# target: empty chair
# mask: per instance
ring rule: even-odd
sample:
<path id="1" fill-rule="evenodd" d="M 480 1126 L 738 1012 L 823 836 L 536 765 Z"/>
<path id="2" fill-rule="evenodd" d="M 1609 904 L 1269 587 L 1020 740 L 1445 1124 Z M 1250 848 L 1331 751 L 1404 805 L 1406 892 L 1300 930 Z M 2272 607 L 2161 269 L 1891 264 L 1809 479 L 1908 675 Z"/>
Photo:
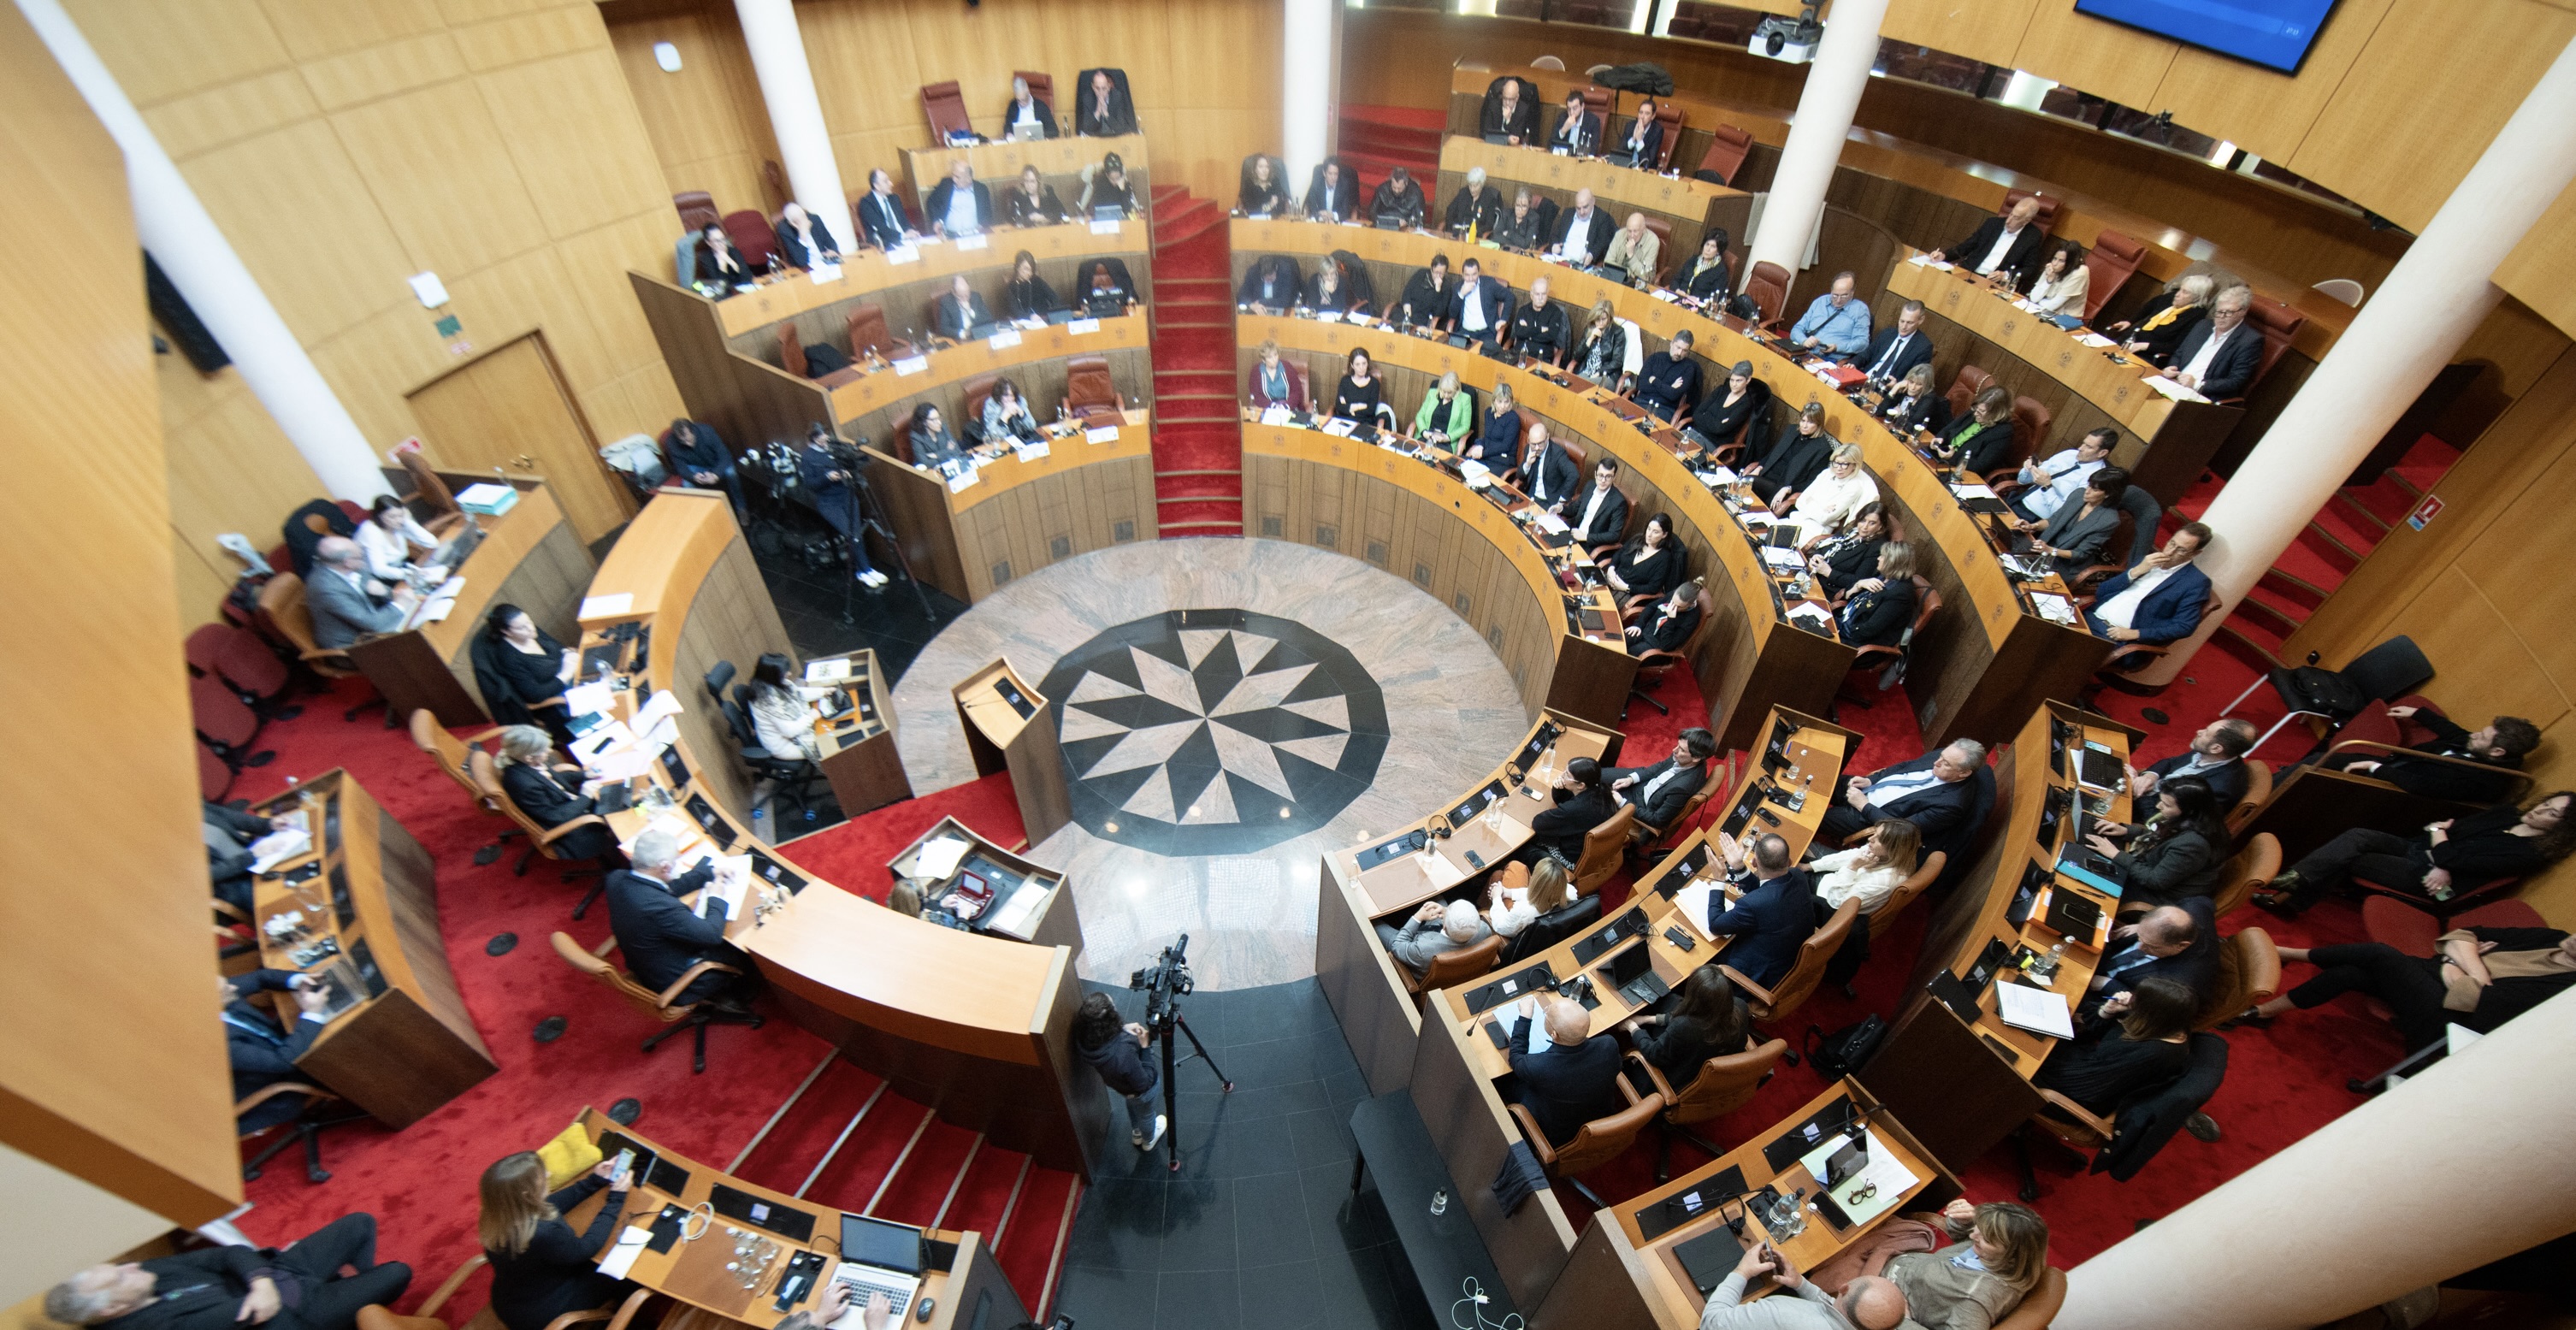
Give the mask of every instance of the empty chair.
<path id="1" fill-rule="evenodd" d="M 1787 302 L 1790 276 L 1786 269 L 1768 261 L 1760 261 L 1753 264 L 1744 281 L 1742 292 L 1757 305 L 1756 322 L 1768 329 L 1780 320 Z"/>
<path id="2" fill-rule="evenodd" d="M 2115 231 L 2104 230 L 2098 233 L 2084 260 L 2089 277 L 2083 317 L 2088 323 L 2097 317 L 2108 301 L 2135 273 L 2144 255 L 2145 246 L 2133 238 Z"/>
<path id="3" fill-rule="evenodd" d="M 2245 903 L 2255 891 L 2262 890 L 2281 869 L 2282 851 L 2278 838 L 2267 831 L 2250 837 L 2225 865 L 2213 898 L 2213 918 L 2222 918 Z"/>
<path id="4" fill-rule="evenodd" d="M 1567 68 L 1561 57 L 1550 54 L 1537 57 L 1530 62 L 1532 68 L 1562 72 Z"/>
<path id="5" fill-rule="evenodd" d="M 846 320 L 850 354 L 854 362 L 862 360 L 872 350 L 881 358 L 889 360 L 904 358 L 914 354 L 914 345 L 910 340 L 891 337 L 884 307 L 875 303 L 861 303 L 852 307 Z"/>
<path id="6" fill-rule="evenodd" d="M 776 257 L 775 231 L 767 217 L 759 211 L 746 209 L 726 214 L 721 220 L 722 228 L 747 265 L 755 272 L 766 271 Z"/>
<path id="7" fill-rule="evenodd" d="M 2276 996 L 2281 982 L 2281 957 L 2266 929 L 2250 926 L 2224 938 L 2219 948 L 2217 974 L 2193 1021 L 2194 1030 L 2209 1030 L 2245 1011 Z"/>
<path id="8" fill-rule="evenodd" d="M 201 798 L 209 802 L 220 802 L 227 796 L 236 776 L 234 770 L 210 747 L 200 739 L 195 745 L 200 782 Z"/>
<path id="9" fill-rule="evenodd" d="M 934 144 L 947 144 L 955 135 L 969 135 L 973 133 L 959 81 L 949 80 L 920 87 L 921 103 L 931 130 Z"/>
<path id="10" fill-rule="evenodd" d="M 200 639 L 212 628 L 217 635 L 213 645 L 212 672 L 265 720 L 294 720 L 303 708 L 285 703 L 292 680 L 291 672 L 273 649 L 256 634 L 230 625 L 208 625 L 190 636 L 192 666 Z"/>
<path id="11" fill-rule="evenodd" d="M 234 1103 L 232 1111 L 237 1123 L 275 1100 L 296 1096 L 302 1103 L 293 1117 L 256 1126 L 237 1126 L 238 1139 L 247 1140 L 272 1132 L 284 1131 L 245 1162 L 242 1172 L 243 1180 L 258 1180 L 267 1161 L 290 1146 L 302 1144 L 308 1182 L 318 1184 L 329 1180 L 332 1175 L 322 1167 L 319 1133 L 330 1128 L 365 1119 L 369 1115 L 355 1110 L 332 1112 L 326 1106 L 345 1102 L 337 1095 L 310 1082 L 280 1081 L 264 1086 Z"/>
<path id="12" fill-rule="evenodd" d="M 1598 890 L 1623 864 L 1627 843 L 1636 823 L 1634 805 L 1622 805 L 1607 819 L 1586 833 L 1581 854 L 1570 874 L 1572 889 L 1579 895 L 1587 896 Z"/>
<path id="13" fill-rule="evenodd" d="M 194 676 L 204 676 L 216 673 L 216 663 L 224 638 L 224 630 L 229 626 L 222 624 L 205 624 L 191 632 L 183 643 L 183 655 L 189 672 Z"/>
<path id="14" fill-rule="evenodd" d="M 460 789 L 471 803 L 487 814 L 506 817 L 505 809 L 497 805 L 476 782 L 468 767 L 470 751 L 498 730 L 477 737 L 473 743 L 459 739 L 438 723 L 435 713 L 419 708 L 410 717 L 410 732 L 416 747 L 431 759 Z M 515 827 L 500 830 L 495 842 L 476 850 L 474 860 L 477 864 L 488 864 L 497 858 L 506 839 L 523 833 Z"/>
<path id="15" fill-rule="evenodd" d="M 263 765 L 274 758 L 274 751 L 254 750 L 252 746 L 263 726 L 259 718 L 222 680 L 210 676 L 189 680 L 192 720 L 196 733 L 226 764 L 236 770 Z"/>
<path id="16" fill-rule="evenodd" d="M 682 225 L 689 232 L 702 232 L 708 226 L 720 224 L 721 213 L 708 191 L 688 191 L 673 194 L 673 202 Z"/>
<path id="17" fill-rule="evenodd" d="M 1699 178 L 1713 178 L 1715 183 L 1730 185 L 1748 157 L 1755 141 L 1750 132 L 1734 125 L 1719 124 L 1711 127 L 1712 141 L 1695 173 Z"/>
<path id="18" fill-rule="evenodd" d="M 1075 356 L 1066 362 L 1067 383 L 1062 405 L 1064 410 L 1075 418 L 1084 420 L 1121 414 L 1122 406 L 1106 356 Z"/>
<path id="19" fill-rule="evenodd" d="M 2416 690 L 2434 677 L 2434 668 L 2409 636 L 2400 635 L 2376 645 L 2337 671 L 2362 696 L 2362 706 L 2353 711 L 2330 709 L 2310 700 L 2289 669 L 2273 669 L 2245 689 L 2219 714 L 2228 716 L 2258 688 L 2268 681 L 2290 710 L 2255 742 L 2257 750 L 2292 719 L 2309 718 L 2320 739 L 2328 737 L 2374 703 L 2385 704 Z"/>
<path id="20" fill-rule="evenodd" d="M 656 993 L 604 958 L 616 945 L 613 937 L 590 951 L 562 932 L 550 934 L 555 951 L 569 965 L 607 986 L 632 1006 L 653 1016 L 669 1027 L 643 1040 L 642 1050 L 649 1053 L 663 1041 L 685 1029 L 693 1036 L 693 1073 L 704 1072 L 707 1026 L 718 1023 L 746 1025 L 756 1029 L 764 1023 L 760 1014 L 721 1011 L 710 1002 L 682 1003 L 679 998 L 702 976 L 713 971 L 739 975 L 740 969 L 714 960 L 701 960 L 684 971 L 667 990 Z"/>

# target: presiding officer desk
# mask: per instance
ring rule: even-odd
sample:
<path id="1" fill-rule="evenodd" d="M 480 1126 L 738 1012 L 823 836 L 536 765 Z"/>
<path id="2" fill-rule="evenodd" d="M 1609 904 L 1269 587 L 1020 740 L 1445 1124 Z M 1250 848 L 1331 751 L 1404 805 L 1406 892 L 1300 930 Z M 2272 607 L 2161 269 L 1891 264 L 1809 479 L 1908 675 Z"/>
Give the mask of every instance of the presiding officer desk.
<path id="1" fill-rule="evenodd" d="M 607 817 L 623 843 L 656 824 L 680 835 L 683 853 L 750 854 L 752 880 L 777 890 L 759 909 L 750 898 L 726 927 L 729 938 L 755 957 L 780 1003 L 797 1021 L 944 1118 L 1056 1167 L 1089 1174 L 1092 1149 L 1106 1134 L 1107 1107 L 1098 1084 L 1072 1051 L 1071 1021 L 1082 994 L 1074 972 L 1078 923 L 1066 942 L 1033 944 L 910 918 L 823 881 L 751 835 L 749 787 L 721 718 L 703 700 L 698 682 L 716 659 L 751 660 L 765 650 L 794 654 L 725 498 L 705 491 L 664 491 L 648 503 L 602 566 L 583 614 L 585 652 L 641 631 L 646 647 L 638 660 L 629 636 L 612 714 L 628 719 L 659 688 L 681 699 L 671 743 L 632 784 L 636 805 Z M 1055 888 L 1018 931 L 1041 940 L 1067 936 L 1052 915 L 1074 911 L 1072 892 Z"/>
<path id="2" fill-rule="evenodd" d="M 2109 655 L 2109 644 L 2082 628 L 2050 621 L 2004 571 L 1986 525 L 1964 507 L 1943 476 L 1854 400 L 1822 383 L 1781 345 L 1748 334 L 1739 320 L 1712 317 L 1671 300 L 1531 256 L 1495 249 L 1463 250 L 1456 242 L 1428 234 L 1315 223 L 1235 219 L 1232 240 L 1239 279 L 1257 257 L 1275 253 L 1295 256 L 1308 267 L 1336 250 L 1348 250 L 1369 265 L 1376 290 L 1395 291 L 1436 254 L 1449 254 L 1454 268 L 1470 253 L 1519 295 L 1543 275 L 1571 315 L 1606 297 L 1619 317 L 1638 325 L 1651 353 L 1682 328 L 1692 331 L 1703 384 L 1722 391 L 1726 367 L 1745 360 L 1772 390 L 1781 423 L 1809 400 L 1824 404 L 1826 433 L 1863 448 L 1863 465 L 1916 554 L 1918 572 L 1943 599 L 1943 607 L 1911 645 L 1905 688 L 1924 732 L 2002 742 L 2027 715 L 2031 695 L 2072 695 Z M 1722 665 L 1710 652 L 1742 652 L 1732 634 L 1705 633 L 1694 666 L 1705 695 L 1771 697 L 1729 682 L 1733 668 L 1751 669 L 1743 654 Z M 1640 435 L 1632 446 L 1617 430 L 1605 430 L 1602 438 L 1627 469 L 1669 474 Z M 1706 541 L 1713 519 L 1693 519 L 1685 507 L 1682 536 Z M 1747 438 L 1770 438 L 1779 426 L 1757 418 Z M 1708 548 L 1692 547 L 1694 573 L 1707 569 Z M 1311 390 L 1329 395 L 1334 379 L 1310 380 Z"/>
<path id="3" fill-rule="evenodd" d="M 838 1263 L 844 1212 L 763 1187 L 670 1152 L 593 1109 L 584 1108 L 576 1124 L 610 1157 L 634 1148 L 637 1172 L 619 1233 L 643 1244 L 626 1274 L 635 1284 L 731 1323 L 766 1330 L 800 1311 L 811 1311 Z M 913 1306 L 905 1308 L 899 1324 L 936 1329 L 1007 1326 L 1025 1320 L 1026 1311 L 981 1233 L 931 1228 L 922 1230 L 926 1258 L 915 1306 L 930 1301 L 930 1316 L 916 1319 Z M 603 1189 L 563 1216 L 580 1233 L 608 1199 Z M 806 1272 L 785 1309 L 776 1304 L 786 1280 Z M 620 1242 L 613 1236 L 601 1256 L 616 1252 Z"/>

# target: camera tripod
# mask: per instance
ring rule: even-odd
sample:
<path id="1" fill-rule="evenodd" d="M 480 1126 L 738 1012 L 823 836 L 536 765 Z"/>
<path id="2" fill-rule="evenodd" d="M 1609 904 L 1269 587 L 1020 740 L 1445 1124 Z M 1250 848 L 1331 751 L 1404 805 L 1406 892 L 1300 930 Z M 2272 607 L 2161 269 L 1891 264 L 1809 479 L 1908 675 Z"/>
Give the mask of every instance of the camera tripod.
<path id="1" fill-rule="evenodd" d="M 890 552 L 897 571 L 911 587 L 925 622 L 935 622 L 936 616 L 883 507 L 867 477 L 865 469 L 872 461 L 856 446 L 835 439 L 830 446 L 836 461 L 848 477 L 855 519 L 849 531 L 841 533 L 851 565 L 855 569 L 865 557 L 865 535 L 874 532 Z M 846 625 L 855 624 L 852 587 L 844 583 L 841 622 Z"/>
<path id="2" fill-rule="evenodd" d="M 1168 1171 L 1177 1172 L 1180 1168 L 1175 1074 L 1177 1066 L 1193 1057 L 1205 1062 L 1220 1081 L 1222 1092 L 1230 1094 L 1235 1085 L 1222 1071 L 1181 1014 L 1179 999 L 1194 988 L 1185 958 L 1188 936 L 1182 933 L 1176 946 L 1166 947 L 1150 967 L 1134 972 L 1130 987 L 1148 994 L 1147 1026 L 1161 1046 L 1161 1082 Z M 1172 1035 L 1176 1031 L 1191 1042 L 1193 1054 L 1176 1059 Z"/>

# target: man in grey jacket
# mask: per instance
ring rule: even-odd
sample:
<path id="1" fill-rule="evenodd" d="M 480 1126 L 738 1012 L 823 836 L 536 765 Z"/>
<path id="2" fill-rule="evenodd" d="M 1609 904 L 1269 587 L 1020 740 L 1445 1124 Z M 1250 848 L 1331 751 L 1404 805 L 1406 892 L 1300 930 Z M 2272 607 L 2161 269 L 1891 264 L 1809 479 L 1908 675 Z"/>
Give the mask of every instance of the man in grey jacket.
<path id="1" fill-rule="evenodd" d="M 1709 1295 L 1699 1330 L 1893 1330 L 1912 1325 L 1903 1292 L 1886 1277 L 1865 1276 L 1852 1279 L 1839 1298 L 1829 1297 L 1799 1274 L 1766 1242 L 1747 1248 L 1732 1273 Z M 1744 1302 L 1749 1281 L 1767 1274 L 1779 1284 L 1779 1293 L 1756 1301 Z"/>
<path id="2" fill-rule="evenodd" d="M 370 587 L 363 549 L 352 539 L 334 536 L 325 539 L 316 546 L 313 574 L 306 587 L 306 602 L 317 646 L 331 650 L 343 649 L 366 635 L 399 630 L 417 596 L 407 583 L 397 584 L 384 596 Z"/>
<path id="3" fill-rule="evenodd" d="M 1399 930 L 1384 923 L 1376 924 L 1377 932 L 1390 953 L 1418 977 L 1425 975 L 1434 959 L 1445 953 L 1476 944 L 1490 934 L 1490 927 L 1470 901 L 1443 902 L 1427 901 Z"/>

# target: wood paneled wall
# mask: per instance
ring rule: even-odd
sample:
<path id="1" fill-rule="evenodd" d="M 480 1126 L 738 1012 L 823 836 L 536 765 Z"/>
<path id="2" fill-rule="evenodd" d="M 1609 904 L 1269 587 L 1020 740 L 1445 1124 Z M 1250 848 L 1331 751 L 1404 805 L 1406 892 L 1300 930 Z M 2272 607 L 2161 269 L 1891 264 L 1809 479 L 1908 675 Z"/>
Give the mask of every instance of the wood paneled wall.
<path id="1" fill-rule="evenodd" d="M 930 142 L 918 92 L 923 84 L 958 80 L 971 121 L 982 132 L 996 133 L 1014 70 L 1045 72 L 1057 81 L 1059 115 L 1068 115 L 1073 82 L 1083 67 L 1125 68 L 1158 183 L 1177 183 L 1229 202 L 1242 155 L 1279 141 L 1279 6 L 1254 0 L 1093 0 L 1080 4 L 1011 2 L 969 7 L 954 0 L 804 0 L 795 8 L 847 193 L 859 193 L 872 166 L 902 175 L 900 151 Z M 708 189 L 724 209 L 770 206 L 758 187 L 760 162 L 776 152 L 733 8 L 726 0 L 607 0 L 602 7 L 671 190 Z M 683 51 L 683 71 L 666 75 L 653 64 L 650 47 L 669 40 Z"/>
<path id="2" fill-rule="evenodd" d="M 0 215 L 11 232 L 45 236 L 45 260 L 1 269 L 0 433 L 13 444 L 13 482 L 0 495 L 0 555 L 21 571 L 10 597 L 14 630 L 0 642 L 0 672 L 20 698 L 0 738 L 18 831 L 0 842 L 0 923 L 12 937 L 22 1008 L 0 1033 L 0 1143 L 185 1226 L 228 1211 L 242 1196 L 229 1105 L 230 1085 L 214 991 L 195 755 L 181 650 L 152 354 L 123 157 L 15 7 L 0 11 Z M 71 944 L 62 931 L 66 910 L 84 916 L 105 905 L 115 921 L 105 949 Z M 95 754 L 111 760 L 105 779 L 60 779 Z"/>

